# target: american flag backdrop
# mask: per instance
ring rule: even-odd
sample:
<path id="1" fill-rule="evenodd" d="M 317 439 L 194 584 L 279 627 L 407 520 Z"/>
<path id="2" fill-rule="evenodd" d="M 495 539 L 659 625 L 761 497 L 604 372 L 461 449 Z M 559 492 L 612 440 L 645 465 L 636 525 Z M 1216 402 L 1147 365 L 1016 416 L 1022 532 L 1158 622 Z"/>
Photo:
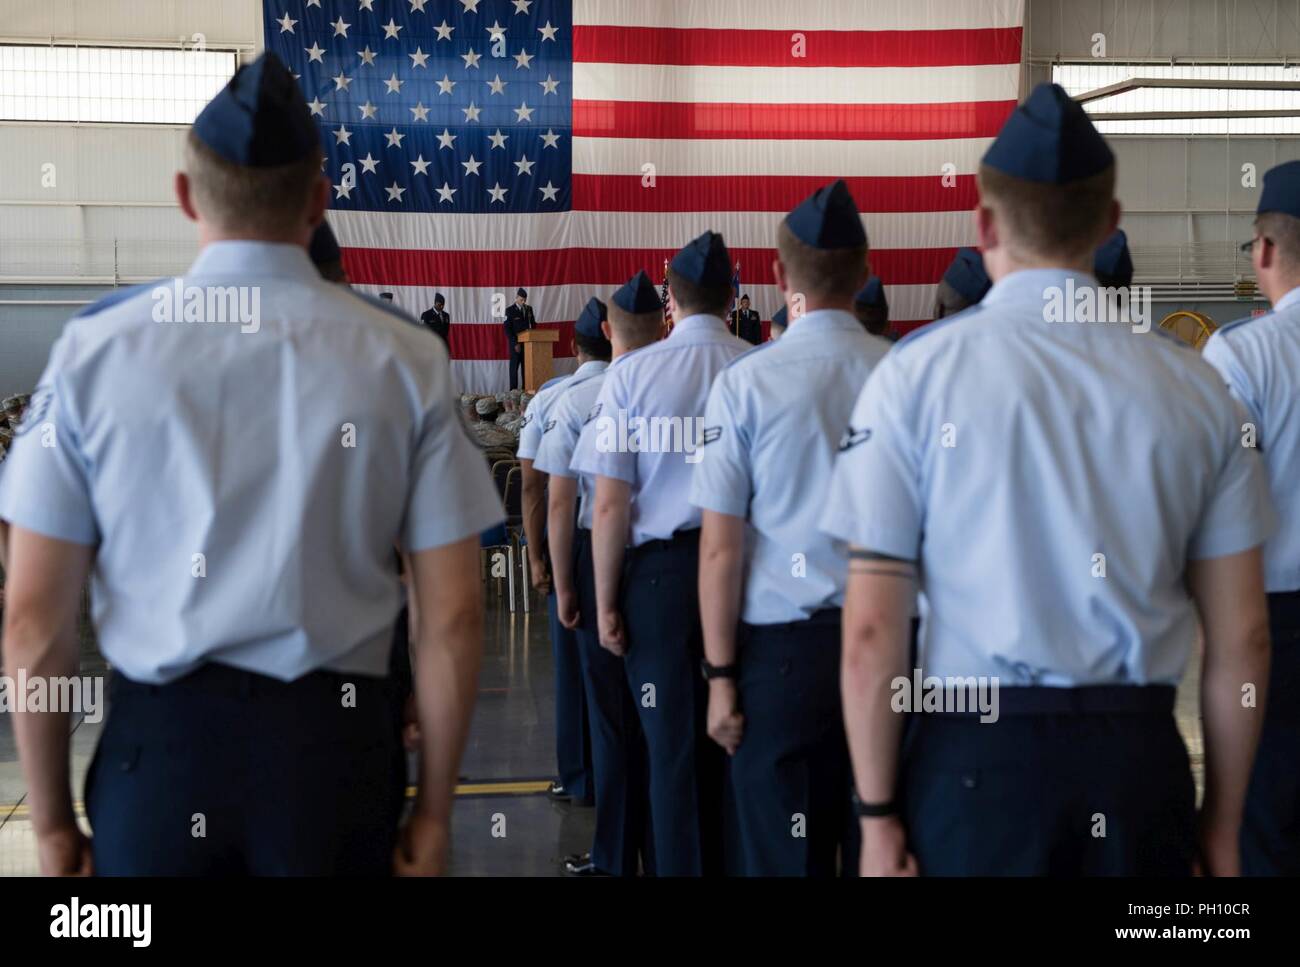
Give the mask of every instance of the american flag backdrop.
<path id="1" fill-rule="evenodd" d="M 770 276 L 776 226 L 785 212 L 833 177 L 846 177 L 867 223 L 873 268 L 885 283 L 892 318 L 905 330 L 929 320 L 936 282 L 958 246 L 973 244 L 974 174 L 979 158 L 1018 100 L 1024 0 L 264 0 L 265 43 L 297 73 L 322 133 L 333 190 L 331 218 L 353 283 L 368 292 L 392 291 L 398 304 L 418 315 L 442 292 L 453 321 L 451 347 L 461 389 L 493 392 L 507 387 L 505 338 L 500 313 L 523 285 L 540 323 L 562 329 L 558 354 L 571 353 L 571 323 L 592 294 L 605 298 L 640 267 L 660 279 L 664 258 L 708 227 L 723 233 L 753 304 L 766 322 L 782 303 Z"/>

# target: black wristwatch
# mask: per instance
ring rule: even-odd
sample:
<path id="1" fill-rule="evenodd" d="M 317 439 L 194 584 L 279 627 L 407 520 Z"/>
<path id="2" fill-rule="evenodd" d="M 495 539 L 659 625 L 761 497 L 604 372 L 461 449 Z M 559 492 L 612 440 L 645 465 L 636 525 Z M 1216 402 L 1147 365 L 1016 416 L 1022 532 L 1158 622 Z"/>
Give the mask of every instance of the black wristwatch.
<path id="1" fill-rule="evenodd" d="M 855 815 L 860 818 L 879 818 L 897 815 L 898 809 L 896 802 L 892 800 L 882 803 L 865 803 L 859 797 L 855 788 L 851 793 L 851 801 Z"/>
<path id="2" fill-rule="evenodd" d="M 733 679 L 737 678 L 738 670 L 738 665 L 734 662 L 730 664 L 718 666 L 712 665 L 705 659 L 701 659 L 701 671 L 705 680 L 711 680 L 717 678 L 728 678 Z"/>

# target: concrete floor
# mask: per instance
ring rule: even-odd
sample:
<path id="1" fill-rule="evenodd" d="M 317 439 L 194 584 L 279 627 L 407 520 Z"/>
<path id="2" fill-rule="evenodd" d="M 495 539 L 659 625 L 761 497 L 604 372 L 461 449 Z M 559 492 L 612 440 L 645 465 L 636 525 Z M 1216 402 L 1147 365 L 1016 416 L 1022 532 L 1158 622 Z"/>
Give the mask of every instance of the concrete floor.
<path id="1" fill-rule="evenodd" d="M 591 809 L 552 802 L 541 789 L 554 773 L 552 656 L 545 612 L 535 605 L 531 614 L 510 614 L 503 601 L 489 591 L 485 652 L 479 698 L 462 769 L 462 789 L 455 804 L 451 871 L 458 875 L 561 876 L 560 858 L 589 847 L 595 817 Z M 36 874 L 35 841 L 23 805 L 25 788 L 16 757 L 10 718 L 0 714 L 0 877 Z M 1199 661 L 1194 661 L 1180 690 L 1177 713 L 1179 725 L 1187 743 L 1199 789 L 1203 768 L 1197 692 Z M 73 733 L 73 787 L 79 797 L 101 726 L 80 722 Z M 82 675 L 103 674 L 104 662 L 89 644 L 83 650 Z M 505 837 L 493 836 L 493 827 L 500 829 L 499 816 L 505 817 Z"/>

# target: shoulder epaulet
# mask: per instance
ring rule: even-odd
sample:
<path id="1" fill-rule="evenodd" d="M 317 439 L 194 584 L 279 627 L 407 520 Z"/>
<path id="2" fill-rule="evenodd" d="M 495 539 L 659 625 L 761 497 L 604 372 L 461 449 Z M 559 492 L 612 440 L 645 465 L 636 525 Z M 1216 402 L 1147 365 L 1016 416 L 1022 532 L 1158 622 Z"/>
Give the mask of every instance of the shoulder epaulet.
<path id="1" fill-rule="evenodd" d="M 421 325 L 418 320 L 391 302 L 350 288 L 339 286 L 338 288 L 365 302 L 371 307 L 385 312 L 411 325 Z"/>
<path id="2" fill-rule="evenodd" d="M 1270 312 L 1260 316 L 1248 316 L 1225 324 L 1217 329 L 1215 334 L 1223 335 L 1248 323 L 1266 318 L 1273 314 Z"/>
<path id="3" fill-rule="evenodd" d="M 88 306 L 75 313 L 71 318 L 76 319 L 83 318 L 95 315 L 113 306 L 123 302 L 145 291 L 170 282 L 169 279 L 161 278 L 154 281 L 117 289 Z"/>
<path id="4" fill-rule="evenodd" d="M 772 345 L 774 341 L 770 340 L 754 346 L 738 355 L 722 366 L 724 370 L 729 369 L 741 361 L 748 358 Z"/>
<path id="5" fill-rule="evenodd" d="M 977 315 L 983 308 L 983 304 L 975 304 L 951 316 L 931 322 L 906 334 L 893 345 L 892 352 L 897 352 L 927 336 L 936 332 L 947 328 L 957 323 Z"/>

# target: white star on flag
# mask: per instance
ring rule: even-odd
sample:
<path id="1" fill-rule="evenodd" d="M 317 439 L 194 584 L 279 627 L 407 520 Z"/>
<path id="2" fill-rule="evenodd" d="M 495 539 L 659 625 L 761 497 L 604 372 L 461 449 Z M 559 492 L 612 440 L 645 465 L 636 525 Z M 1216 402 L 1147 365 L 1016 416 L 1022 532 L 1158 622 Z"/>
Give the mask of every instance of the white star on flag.
<path id="1" fill-rule="evenodd" d="M 541 136 L 545 147 L 550 148 L 558 148 L 557 144 L 559 136 L 554 133 L 552 129 L 548 129 L 547 133 Z"/>
<path id="2" fill-rule="evenodd" d="M 309 110 L 312 116 L 323 116 L 323 112 L 326 105 L 315 98 L 310 102 L 308 102 Z"/>
<path id="3" fill-rule="evenodd" d="M 502 202 L 504 205 L 505 195 L 508 189 L 501 187 L 498 182 L 488 191 L 491 196 L 491 203 Z"/>
<path id="4" fill-rule="evenodd" d="M 481 111 L 472 101 L 467 109 L 461 109 L 466 116 L 466 122 L 478 122 Z"/>
<path id="5" fill-rule="evenodd" d="M 405 136 L 399 133 L 394 125 L 394 129 L 385 135 L 389 147 L 394 147 L 401 148 L 401 143 Z"/>
<path id="6" fill-rule="evenodd" d="M 528 160 L 525 156 L 521 156 L 521 160 L 514 162 L 518 170 L 518 175 L 532 175 L 532 167 L 537 163 Z"/>
<path id="7" fill-rule="evenodd" d="M 311 48 L 305 48 L 304 50 L 309 56 L 309 62 L 319 62 L 323 64 L 323 54 L 325 51 L 318 46 L 314 41 Z"/>
<path id="8" fill-rule="evenodd" d="M 351 25 L 344 22 L 340 16 L 337 21 L 332 24 L 334 28 L 334 36 L 340 36 L 347 37 L 347 31 Z"/>
<path id="9" fill-rule="evenodd" d="M 530 63 L 534 56 L 528 54 L 521 48 L 520 53 L 515 56 L 517 69 L 530 69 Z"/>
<path id="10" fill-rule="evenodd" d="M 424 13 L 424 6 L 429 0 L 409 0 L 411 7 L 410 13 L 419 12 Z"/>
<path id="11" fill-rule="evenodd" d="M 414 169 L 414 174 L 426 174 L 426 170 L 431 163 L 431 162 L 423 160 L 422 154 L 419 154 L 416 159 L 410 162 Z"/>
<path id="12" fill-rule="evenodd" d="M 451 188 L 445 180 L 441 188 L 436 189 L 439 196 L 439 203 L 446 202 L 451 203 L 453 200 L 452 196 L 459 189 Z"/>
<path id="13" fill-rule="evenodd" d="M 399 187 L 395 181 L 393 184 L 385 189 L 388 194 L 388 201 L 396 201 L 400 202 L 406 189 Z"/>
<path id="14" fill-rule="evenodd" d="M 334 133 L 336 140 L 336 144 L 346 144 L 350 146 L 350 142 L 351 132 L 347 129 L 345 125 L 341 125 Z"/>
<path id="15" fill-rule="evenodd" d="M 493 135 L 489 136 L 489 140 L 492 144 L 492 148 L 504 148 L 508 135 L 503 135 L 499 128 L 498 128 Z"/>
<path id="16" fill-rule="evenodd" d="M 444 130 L 438 137 L 440 149 L 445 148 L 453 149 L 453 143 L 458 136 L 450 133 L 450 131 L 445 127 Z"/>
<path id="17" fill-rule="evenodd" d="M 428 121 L 427 115 L 430 109 L 424 106 L 421 102 L 417 102 L 417 105 L 409 109 L 414 116 L 414 120 L 419 121 Z"/>
<path id="18" fill-rule="evenodd" d="M 359 0 L 359 9 L 367 10 L 373 13 L 373 4 L 374 0 Z"/>
<path id="19" fill-rule="evenodd" d="M 284 16 L 281 20 L 277 21 L 281 28 L 280 33 L 288 32 L 291 33 L 295 33 L 293 27 L 298 21 L 290 18 L 286 11 Z"/>
<path id="20" fill-rule="evenodd" d="M 333 78 L 333 79 L 336 84 L 336 92 L 340 90 L 347 90 L 351 82 L 351 79 L 347 77 L 341 70 L 339 74 Z"/>
<path id="21" fill-rule="evenodd" d="M 363 120 L 375 117 L 377 109 L 371 102 L 367 101 L 365 104 L 358 106 Z"/>
<path id="22" fill-rule="evenodd" d="M 557 201 L 556 197 L 559 189 L 553 185 L 549 180 L 547 185 L 538 189 L 543 194 L 543 200 L 550 201 Z"/>
<path id="23" fill-rule="evenodd" d="M 398 39 L 398 34 L 403 27 L 396 24 L 394 19 L 390 17 L 390 22 L 386 25 L 382 25 L 385 32 L 385 39 Z"/>
<path id="24" fill-rule="evenodd" d="M 543 94 L 557 94 L 559 81 L 554 80 L 552 76 L 548 73 L 547 80 L 538 83 L 543 89 Z"/>
<path id="25" fill-rule="evenodd" d="M 476 160 L 471 153 L 467 162 L 462 162 L 462 165 L 465 169 L 466 175 L 479 175 L 479 169 L 483 163 Z"/>
<path id="26" fill-rule="evenodd" d="M 504 94 L 504 88 L 508 82 L 503 82 L 497 74 L 492 81 L 486 82 L 488 85 L 492 94 Z"/>
<path id="27" fill-rule="evenodd" d="M 352 186 L 345 181 L 333 186 L 336 193 L 336 200 L 345 197 L 350 199 L 350 193 Z"/>
<path id="28" fill-rule="evenodd" d="M 448 75 L 444 74 L 444 78 L 437 82 L 440 89 L 438 94 L 451 94 L 453 89 L 457 82 L 450 79 Z"/>
<path id="29" fill-rule="evenodd" d="M 448 25 L 445 18 L 440 25 L 434 29 L 436 29 L 438 33 L 437 40 L 449 40 L 454 29 L 454 27 Z"/>
<path id="30" fill-rule="evenodd" d="M 544 27 L 537 28 L 542 35 L 542 42 L 549 41 L 555 42 L 555 36 L 559 29 L 553 26 L 548 19 Z"/>
<path id="31" fill-rule="evenodd" d="M 404 82 L 398 79 L 396 75 L 392 74 L 389 79 L 384 82 L 387 88 L 386 93 L 396 93 L 400 94 L 401 87 Z"/>
<path id="32" fill-rule="evenodd" d="M 534 0 L 511 0 L 515 7 L 515 14 L 529 14 L 529 8 Z"/>
<path id="33" fill-rule="evenodd" d="M 379 163 L 378 159 L 373 159 L 369 152 L 366 157 L 359 160 L 363 169 L 363 173 L 376 173 L 377 164 Z"/>
<path id="34" fill-rule="evenodd" d="M 481 58 L 482 55 L 476 54 L 471 47 L 466 54 L 461 55 L 465 62 L 466 68 L 478 68 L 478 62 Z"/>
<path id="35" fill-rule="evenodd" d="M 480 0 L 460 0 L 464 8 L 464 13 L 473 12 L 477 12 L 477 6 Z"/>
<path id="36" fill-rule="evenodd" d="M 531 121 L 531 117 L 534 109 L 527 107 L 526 102 L 523 102 L 520 107 L 514 110 L 517 116 L 517 120 L 520 124 L 526 121 Z"/>
<path id="37" fill-rule="evenodd" d="M 358 56 L 361 58 L 363 65 L 368 65 L 373 66 L 375 56 L 375 52 L 371 51 L 367 45 L 364 49 L 358 52 Z"/>
<path id="38" fill-rule="evenodd" d="M 413 68 L 418 67 L 427 69 L 426 62 L 430 55 L 423 53 L 421 48 L 418 46 L 416 52 L 407 55 L 413 60 Z"/>

